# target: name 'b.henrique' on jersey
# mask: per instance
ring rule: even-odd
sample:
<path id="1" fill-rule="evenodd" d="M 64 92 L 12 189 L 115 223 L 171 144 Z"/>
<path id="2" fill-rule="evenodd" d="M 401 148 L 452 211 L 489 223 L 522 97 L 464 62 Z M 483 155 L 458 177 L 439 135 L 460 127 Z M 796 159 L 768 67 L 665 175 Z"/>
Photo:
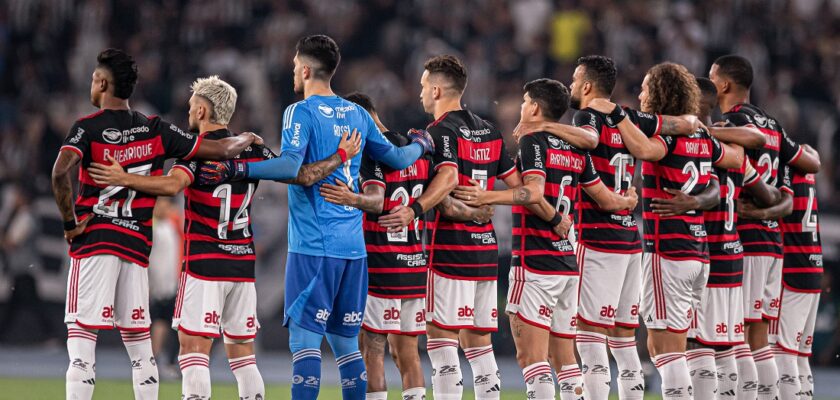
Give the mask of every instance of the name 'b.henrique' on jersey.
<path id="1" fill-rule="evenodd" d="M 80 119 L 74 124 L 60 149 L 73 151 L 81 157 L 81 166 L 79 174 L 80 189 L 75 206 L 75 213 L 78 220 L 94 215 L 85 232 L 72 241 L 70 255 L 76 260 L 99 254 L 110 254 L 142 266 L 147 266 L 152 243 L 152 229 L 151 222 L 156 196 L 118 186 L 104 186 L 96 184 L 87 171 L 91 163 L 110 164 L 108 157 L 112 157 L 123 166 L 128 173 L 156 176 L 163 175 L 164 160 L 175 157 L 189 160 L 197 151 L 201 138 L 160 119 L 156 116 L 146 116 L 136 111 L 104 109 Z M 132 127 L 120 130 L 114 126 Z"/>
<path id="2" fill-rule="evenodd" d="M 530 174 L 539 174 L 545 176 L 545 187 L 544 196 L 549 203 L 555 205 L 562 214 L 567 215 L 575 208 L 580 186 L 588 186 L 598 183 L 600 179 L 592 164 L 588 154 L 575 148 L 558 138 L 546 133 L 538 133 L 521 138 L 520 144 L 520 154 L 517 161 L 523 177 Z M 513 217 L 513 239 L 512 262 L 513 267 L 521 266 L 530 271 L 538 274 L 561 275 L 578 275 L 578 269 L 574 249 L 568 239 L 562 239 L 554 233 L 553 228 L 549 222 L 545 221 L 523 206 L 516 205 L 512 207 Z"/>
<path id="3" fill-rule="evenodd" d="M 184 170 L 193 182 L 185 189 L 185 249 L 184 272 L 198 279 L 211 280 L 253 282 L 255 278 L 255 257 L 250 215 L 251 202 L 259 182 L 255 180 L 245 180 L 214 185 L 202 185 L 194 179 L 200 167 L 199 161 L 180 160 L 172 167 Z M 275 156 L 268 148 L 258 145 L 251 145 L 236 158 L 248 162 L 274 158 Z M 201 135 L 207 139 L 219 139 L 234 136 L 228 129 L 221 129 Z"/>
<path id="4" fill-rule="evenodd" d="M 577 228 L 581 245 L 601 252 L 618 253 L 640 253 L 642 249 L 638 228 L 631 209 L 614 212 L 606 212 L 599 209 L 596 201 L 584 191 L 577 206 L 579 210 Z M 591 129 L 599 135 L 599 145 L 589 152 L 594 167 L 605 185 L 623 196 L 632 184 L 636 159 L 625 147 L 619 130 L 606 114 L 587 108 L 576 113 L 572 121 L 575 126 Z M 625 107 L 624 109 L 630 119 L 645 135 L 652 136 L 659 134 L 661 129 L 661 116 L 644 113 Z"/>
<path id="5" fill-rule="evenodd" d="M 428 130 L 439 147 L 434 156 L 435 169 L 448 164 L 457 167 L 459 185 L 469 185 L 471 179 L 478 181 L 484 189 L 491 191 L 497 178 L 503 179 L 516 171 L 515 164 L 506 151 L 502 135 L 494 126 L 467 110 L 459 110 L 446 113 L 428 126 Z M 492 222 L 481 224 L 473 222 L 457 222 L 438 215 L 433 232 L 430 259 L 432 269 L 442 276 L 456 279 L 488 281 L 497 279 L 498 257 L 497 241 Z"/>
<path id="6" fill-rule="evenodd" d="M 368 261 L 368 294 L 376 297 L 402 299 L 415 298 L 424 298 L 427 273 L 427 259 L 423 246 L 425 233 L 428 227 L 423 218 L 418 218 L 398 232 L 389 232 L 378 223 L 379 214 L 365 213 L 363 224 Z M 379 185 L 385 189 L 382 214 L 386 214 L 396 206 L 410 206 L 423 192 L 430 178 L 430 160 L 426 157 L 422 157 L 406 169 L 396 170 L 365 156 L 360 171 L 363 189 L 368 185 Z M 402 136 L 393 132 L 384 132 L 385 136 L 394 143 L 401 144 L 408 141 Z"/>
<path id="7" fill-rule="evenodd" d="M 653 212 L 651 206 L 653 198 L 666 198 L 670 197 L 664 188 L 677 189 L 688 195 L 697 195 L 705 189 L 711 179 L 719 179 L 712 167 L 723 158 L 723 150 L 717 140 L 710 136 L 704 128 L 689 136 L 682 137 L 658 136 L 668 149 L 666 156 L 657 162 L 644 161 L 642 167 L 643 185 L 644 248 L 646 253 L 653 253 L 670 260 L 692 260 L 708 263 L 709 256 L 703 211 L 695 210 L 673 217 L 663 217 Z"/>
<path id="8" fill-rule="evenodd" d="M 764 148 L 754 149 L 744 149 L 746 154 L 764 182 L 772 186 L 780 187 L 781 182 L 780 175 L 782 167 L 795 161 L 801 156 L 803 150 L 801 146 L 789 139 L 778 121 L 768 115 L 762 109 L 747 103 L 737 105 L 723 115 L 725 120 L 737 126 L 753 126 L 759 129 L 766 137 L 766 142 Z M 765 256 L 777 258 L 783 258 L 782 241 L 778 222 L 773 220 L 760 221 L 743 218 L 738 221 L 738 229 L 744 248 L 744 256 Z"/>

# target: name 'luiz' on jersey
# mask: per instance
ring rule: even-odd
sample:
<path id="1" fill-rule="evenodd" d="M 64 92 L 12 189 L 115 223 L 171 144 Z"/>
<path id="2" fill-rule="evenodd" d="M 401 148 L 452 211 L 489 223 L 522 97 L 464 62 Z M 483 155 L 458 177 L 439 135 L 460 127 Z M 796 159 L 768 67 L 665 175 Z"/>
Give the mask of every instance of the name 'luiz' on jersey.
<path id="1" fill-rule="evenodd" d="M 79 173 L 79 194 L 75 206 L 75 213 L 78 221 L 93 213 L 93 218 L 83 233 L 73 240 L 70 250 L 71 257 L 79 259 L 99 254 L 111 254 L 138 265 L 147 266 L 152 244 L 152 233 L 151 218 L 157 197 L 120 186 L 107 186 L 96 184 L 88 173 L 88 168 L 92 162 L 109 164 L 108 156 L 115 158 L 128 173 L 156 176 L 162 175 L 164 162 L 168 158 L 190 159 L 198 149 L 200 137 L 184 131 L 156 116 L 146 116 L 133 110 L 101 110 L 76 121 L 67 136 L 61 149 L 76 152 L 81 158 L 81 167 Z"/>
<path id="2" fill-rule="evenodd" d="M 425 296 L 425 287 L 427 275 L 427 259 L 423 246 L 428 226 L 424 218 L 418 218 L 398 232 L 389 232 L 378 223 L 379 214 L 365 213 L 363 227 L 368 258 L 369 295 L 387 298 L 421 298 Z M 408 206 L 414 203 L 422 194 L 430 178 L 430 161 L 428 157 L 422 157 L 406 169 L 400 170 L 393 169 L 368 157 L 363 157 L 360 173 L 363 191 L 367 185 L 377 185 L 384 188 L 383 215 L 397 206 Z M 385 132 L 384 135 L 394 144 L 400 146 L 408 144 L 408 137 L 394 132 Z"/>

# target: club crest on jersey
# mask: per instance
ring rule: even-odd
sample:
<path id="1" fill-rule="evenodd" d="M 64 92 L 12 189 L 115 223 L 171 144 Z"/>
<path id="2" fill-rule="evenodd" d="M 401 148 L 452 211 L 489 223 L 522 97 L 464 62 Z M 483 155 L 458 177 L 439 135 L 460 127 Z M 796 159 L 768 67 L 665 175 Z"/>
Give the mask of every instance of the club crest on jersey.
<path id="1" fill-rule="evenodd" d="M 755 123 L 760 127 L 766 127 L 768 121 L 767 117 L 757 114 L 754 117 Z"/>
<path id="2" fill-rule="evenodd" d="M 554 136 L 548 136 L 547 140 L 552 148 L 557 148 L 559 147 L 561 143 L 560 139 Z"/>
<path id="3" fill-rule="evenodd" d="M 102 136 L 105 141 L 112 144 L 117 144 L 121 142 L 122 137 L 122 133 L 118 130 L 114 128 L 107 128 L 102 132 Z"/>
<path id="4" fill-rule="evenodd" d="M 328 118 L 332 118 L 334 115 L 334 109 L 325 104 L 320 104 L 318 107 L 319 112 L 325 117 Z"/>
<path id="5" fill-rule="evenodd" d="M 461 126 L 459 129 L 460 133 L 461 132 L 465 139 L 470 140 L 472 135 L 471 131 L 468 127 L 464 126 Z"/>

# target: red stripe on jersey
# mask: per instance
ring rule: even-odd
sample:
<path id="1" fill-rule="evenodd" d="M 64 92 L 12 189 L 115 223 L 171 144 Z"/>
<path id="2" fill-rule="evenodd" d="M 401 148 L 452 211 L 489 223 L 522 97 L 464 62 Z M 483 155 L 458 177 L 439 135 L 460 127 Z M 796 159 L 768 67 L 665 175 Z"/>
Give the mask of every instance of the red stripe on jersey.
<path id="1" fill-rule="evenodd" d="M 188 255 L 189 261 L 206 260 L 211 259 L 209 260 L 221 259 L 243 261 L 251 261 L 255 260 L 256 256 L 252 254 L 251 255 L 243 254 L 236 254 L 214 253 L 207 253 L 205 254 L 192 254 Z"/>
<path id="2" fill-rule="evenodd" d="M 61 146 L 60 151 L 66 150 L 71 151 L 77 154 L 80 158 L 84 158 L 83 152 L 78 148 L 74 146 L 70 145 L 65 145 Z"/>

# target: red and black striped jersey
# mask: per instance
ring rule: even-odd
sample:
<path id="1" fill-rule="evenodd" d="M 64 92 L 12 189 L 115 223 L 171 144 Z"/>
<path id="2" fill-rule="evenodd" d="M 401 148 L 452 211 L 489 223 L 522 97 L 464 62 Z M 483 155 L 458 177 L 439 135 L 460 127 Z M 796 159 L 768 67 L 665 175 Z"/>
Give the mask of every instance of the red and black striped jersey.
<path id="1" fill-rule="evenodd" d="M 726 121 L 736 126 L 752 126 L 760 130 L 766 137 L 765 147 L 758 149 L 745 149 L 745 153 L 765 183 L 774 186 L 781 187 L 781 181 L 779 177 L 781 170 L 781 165 L 791 163 L 800 157 L 802 150 L 800 146 L 788 138 L 781 125 L 776 120 L 754 105 L 748 104 L 738 104 L 722 116 Z M 744 249 L 744 256 L 769 256 L 782 259 L 782 241 L 778 221 L 767 220 L 763 221 L 744 219 L 739 219 L 738 224 L 738 229 Z"/>
<path id="2" fill-rule="evenodd" d="M 637 225 L 631 209 L 614 212 L 609 212 L 599 209 L 597 202 L 584 192 L 579 202 L 576 228 L 578 232 L 578 240 L 585 246 L 602 252 L 619 253 L 637 253 L 642 251 L 641 241 Z M 599 145 L 589 152 L 595 169 L 606 186 L 623 195 L 632 184 L 636 160 L 624 145 L 620 131 L 607 115 L 588 108 L 576 112 L 572 121 L 575 126 L 591 129 L 599 136 Z M 661 117 L 625 108 L 629 118 L 649 137 L 659 134 L 661 127 Z"/>
<path id="3" fill-rule="evenodd" d="M 545 181 L 543 197 L 559 211 L 567 216 L 575 208 L 580 186 L 589 186 L 599 183 L 600 179 L 587 153 L 571 146 L 566 142 L 545 132 L 540 132 L 521 138 L 517 166 L 524 179 L 527 175 L 536 174 L 544 177 Z M 551 225 L 524 206 L 516 205 L 513 209 L 513 226 L 512 265 L 524 267 L 530 271 L 540 274 L 567 275 L 575 275 L 579 274 L 574 249 L 568 239 L 562 239 L 553 232 Z"/>
<path id="4" fill-rule="evenodd" d="M 718 141 L 709 135 L 705 129 L 700 129 L 690 136 L 657 136 L 667 148 L 667 155 L 657 162 L 644 161 L 642 165 L 643 183 L 642 197 L 643 201 L 644 236 L 644 252 L 655 253 L 670 260 L 695 260 L 708 263 L 707 233 L 704 222 L 703 210 L 694 210 L 674 217 L 663 217 L 652 212 L 651 204 L 653 198 L 668 198 L 672 196 L 663 189 L 669 188 L 679 190 L 688 195 L 697 195 L 708 186 L 710 179 L 716 179 L 712 166 L 723 158 L 723 150 Z"/>
<path id="5" fill-rule="evenodd" d="M 147 266 L 152 243 L 152 215 L 157 197 L 120 186 L 107 186 L 96 184 L 87 172 L 91 163 L 111 164 L 107 157 L 114 157 L 128 173 L 156 176 L 162 175 L 164 162 L 168 158 L 191 158 L 199 148 L 200 138 L 154 116 L 147 116 L 132 110 L 101 110 L 76 121 L 65 139 L 61 150 L 73 151 L 81 157 L 81 167 L 79 173 L 79 194 L 75 206 L 76 218 L 81 220 L 90 214 L 94 216 L 83 233 L 74 239 L 69 254 L 74 258 L 84 258 L 99 254 L 111 254 L 138 265 Z"/>
<path id="6" fill-rule="evenodd" d="M 491 124 L 467 110 L 460 110 L 447 113 L 429 125 L 428 130 L 435 142 L 435 153 L 433 157 L 435 171 L 445 165 L 457 167 L 459 185 L 470 185 L 469 179 L 477 180 L 487 190 L 492 190 L 497 178 L 502 179 L 516 172 L 516 167 L 506 150 L 501 133 Z M 492 222 L 484 224 L 452 221 L 438 214 L 432 233 L 430 259 L 431 268 L 441 275 L 456 279 L 475 280 L 497 280 L 498 256 L 497 241 Z"/>
<path id="7" fill-rule="evenodd" d="M 793 191 L 793 210 L 791 214 L 783 218 L 781 225 L 784 247 L 783 276 L 783 285 L 793 291 L 817 293 L 821 291 L 821 283 L 823 271 L 823 260 L 818 215 L 818 204 L 816 192 L 816 184 L 814 174 L 804 174 L 791 167 L 787 167 L 791 180 L 790 186 Z"/>
<path id="8" fill-rule="evenodd" d="M 737 223 L 736 202 L 739 198 L 743 187 L 752 185 L 759 182 L 759 176 L 753 169 L 750 176 L 745 176 L 747 160 L 745 158 L 742 167 L 729 169 L 714 167 L 715 172 L 719 179 L 720 187 L 720 203 L 714 208 L 703 213 L 706 228 L 710 262 L 710 270 L 707 287 L 730 287 L 741 286 L 743 279 L 743 248 L 737 230 Z"/>
<path id="9" fill-rule="evenodd" d="M 427 273 L 427 257 L 423 247 L 428 226 L 425 220 L 419 216 L 409 226 L 398 232 L 389 232 L 377 222 L 380 214 L 365 213 L 363 221 L 368 267 L 368 294 L 376 297 L 395 298 L 424 298 Z M 362 190 L 369 185 L 378 185 L 384 188 L 383 215 L 398 206 L 408 206 L 414 203 L 422 194 L 431 177 L 430 160 L 423 156 L 405 170 L 395 170 L 366 156 L 362 160 L 360 172 Z M 405 135 L 393 132 L 384 132 L 385 137 L 398 146 L 408 145 L 409 141 Z"/>
<path id="10" fill-rule="evenodd" d="M 173 167 L 185 171 L 193 182 L 184 191 L 185 213 L 184 272 L 198 279 L 224 281 L 242 281 L 253 282 L 255 277 L 255 253 L 250 222 L 250 205 L 259 181 L 246 180 L 215 185 L 202 185 L 193 179 L 200 166 L 200 161 L 179 160 Z M 251 145 L 235 158 L 246 161 L 257 161 L 274 158 L 274 154 L 265 146 Z M 221 129 L 201 134 L 203 138 L 216 140 L 234 136 L 228 129 Z"/>

